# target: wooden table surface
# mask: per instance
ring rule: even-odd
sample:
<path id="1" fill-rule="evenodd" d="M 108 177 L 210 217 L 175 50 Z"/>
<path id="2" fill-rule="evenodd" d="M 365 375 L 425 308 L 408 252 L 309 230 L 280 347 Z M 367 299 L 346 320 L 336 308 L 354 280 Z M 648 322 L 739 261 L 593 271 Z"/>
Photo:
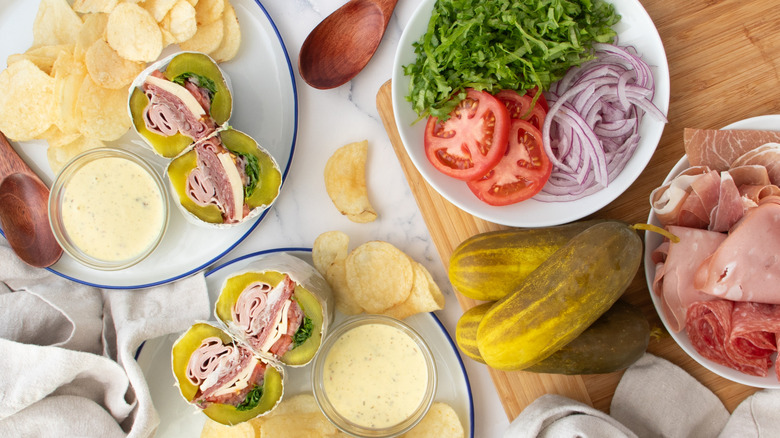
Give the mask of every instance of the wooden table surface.
<path id="1" fill-rule="evenodd" d="M 666 52 L 671 77 L 669 120 L 655 154 L 641 176 L 623 195 L 591 217 L 622 219 L 630 223 L 646 222 L 649 211 L 648 196 L 660 184 L 674 165 L 684 154 L 682 139 L 684 128 L 719 128 L 734 122 L 756 116 L 780 113 L 780 6 L 776 0 L 640 0 L 658 29 Z M 378 110 L 445 267 L 454 248 L 471 235 L 504 227 L 473 217 L 452 205 L 427 185 L 408 158 L 395 127 L 388 81 L 377 94 Z M 490 373 L 509 419 L 513 419 L 524 408 L 544 393 L 558 393 L 608 411 L 611 398 L 622 373 L 590 376 L 567 376 L 498 371 L 490 369 Z M 681 350 L 665 330 L 660 337 L 651 339 L 648 351 L 679 365 L 718 395 L 729 411 L 757 389 L 728 381 L 703 368 Z M 642 267 L 623 298 L 642 309 L 653 327 L 664 328 L 651 302 Z M 458 294 L 458 300 L 464 310 L 472 307 L 476 302 Z"/>

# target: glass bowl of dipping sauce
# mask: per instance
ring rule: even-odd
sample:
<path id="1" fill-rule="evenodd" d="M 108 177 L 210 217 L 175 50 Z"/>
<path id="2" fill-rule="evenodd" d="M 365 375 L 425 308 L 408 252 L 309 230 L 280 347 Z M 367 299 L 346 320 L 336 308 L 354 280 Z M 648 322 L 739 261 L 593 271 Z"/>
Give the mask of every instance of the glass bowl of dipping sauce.
<path id="1" fill-rule="evenodd" d="M 346 320 L 329 335 L 314 360 L 312 379 L 314 396 L 323 413 L 333 424 L 346 433 L 361 437 L 393 437 L 410 430 L 421 420 L 431 406 L 436 389 L 437 377 L 435 363 L 430 349 L 424 339 L 412 328 L 402 321 L 382 315 L 365 315 Z"/>
<path id="2" fill-rule="evenodd" d="M 99 148 L 82 153 L 70 161 L 58 174 L 51 188 L 49 200 L 49 220 L 55 237 L 66 253 L 79 262 L 89 267 L 101 270 L 117 270 L 129 267 L 141 261 L 154 251 L 164 236 L 168 221 L 168 196 L 160 176 L 145 160 L 133 153 L 121 149 Z"/>

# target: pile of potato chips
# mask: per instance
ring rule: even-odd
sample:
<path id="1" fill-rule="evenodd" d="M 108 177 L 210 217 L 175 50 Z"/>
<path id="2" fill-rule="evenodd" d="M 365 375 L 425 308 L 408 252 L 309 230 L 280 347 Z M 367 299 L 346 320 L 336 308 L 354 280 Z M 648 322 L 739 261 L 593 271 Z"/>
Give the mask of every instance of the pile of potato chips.
<path id="1" fill-rule="evenodd" d="M 324 172 L 325 185 L 327 193 L 338 210 L 350 220 L 357 223 L 365 223 L 374 221 L 378 215 L 369 201 L 365 173 L 365 169 L 369 143 L 365 140 L 360 142 L 351 143 L 341 147 L 335 151 L 327 161 Z"/>
<path id="2" fill-rule="evenodd" d="M 285 438 L 318 437 L 324 438 L 339 437 L 349 437 L 329 422 L 319 409 L 312 394 L 301 394 L 284 400 L 266 416 L 256 418 L 234 426 L 225 426 L 207 418 L 200 438 L 221 438 L 225 437 L 240 438 Z M 457 414 L 448 404 L 438 402 L 433 404 L 424 418 L 410 431 L 402 435 L 403 438 L 464 438 L 465 432 Z"/>
<path id="3" fill-rule="evenodd" d="M 390 243 L 382 241 L 371 241 L 362 244 L 349 252 L 349 237 L 339 230 L 322 233 L 315 241 L 312 252 L 314 265 L 333 289 L 336 301 L 336 308 L 344 314 L 351 315 L 360 313 L 385 314 L 402 320 L 416 313 L 436 311 L 443 308 L 445 300 L 443 294 L 426 268 Z"/>
<path id="4" fill-rule="evenodd" d="M 72 5 L 66 0 L 41 0 L 33 26 L 33 44 L 26 52 L 9 56 L 6 68 L 0 74 L 0 131 L 14 141 L 47 140 L 49 164 L 55 172 L 68 160 L 79 153 L 118 139 L 132 126 L 127 109 L 128 88 L 137 75 L 151 62 L 159 58 L 164 48 L 176 43 L 183 50 L 207 53 L 218 62 L 228 61 L 236 55 L 242 39 L 236 12 L 227 0 L 73 0 Z"/>

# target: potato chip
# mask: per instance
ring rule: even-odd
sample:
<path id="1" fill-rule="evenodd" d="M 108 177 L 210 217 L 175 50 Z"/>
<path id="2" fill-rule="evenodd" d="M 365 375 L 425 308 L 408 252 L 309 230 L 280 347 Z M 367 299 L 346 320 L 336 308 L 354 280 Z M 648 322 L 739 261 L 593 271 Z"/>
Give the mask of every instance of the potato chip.
<path id="1" fill-rule="evenodd" d="M 0 100 L 0 129 L 8 138 L 19 141 L 30 140 L 45 132 L 55 121 L 54 89 L 54 80 L 28 59 L 22 59 L 10 65 L 0 73 Z"/>
<path id="2" fill-rule="evenodd" d="M 169 44 L 181 43 L 190 39 L 196 34 L 197 30 L 196 13 L 194 7 L 186 0 L 178 0 L 162 20 L 160 26 L 164 36 L 164 40 Z"/>
<path id="3" fill-rule="evenodd" d="M 445 303 L 445 299 L 440 289 L 427 269 L 419 263 L 413 262 L 414 274 L 414 280 L 411 292 L 408 298 L 404 301 L 384 311 L 384 314 L 400 319 L 404 319 L 415 314 L 425 312 L 430 312 L 442 309 Z"/>
<path id="4" fill-rule="evenodd" d="M 431 405 L 429 410 L 423 418 L 415 427 L 405 434 L 401 435 L 402 438 L 428 438 L 432 437 L 441 438 L 463 438 L 465 435 L 465 431 L 461 422 L 457 414 L 451 406 L 442 402 L 436 402 Z"/>
<path id="5" fill-rule="evenodd" d="M 225 0 L 225 9 L 222 16 L 223 28 L 223 38 L 220 45 L 211 55 L 218 63 L 229 61 L 235 57 L 240 47 L 241 41 L 241 31 L 239 22 L 234 9 L 230 2 Z"/>
<path id="6" fill-rule="evenodd" d="M 221 21 L 216 21 L 211 23 L 203 25 L 198 25 L 195 35 L 191 38 L 180 43 L 180 49 L 187 51 L 194 51 L 209 54 L 216 50 L 221 44 L 224 34 L 224 27 Z"/>
<path id="7" fill-rule="evenodd" d="M 325 185 L 326 190 L 333 203 L 340 212 L 354 222 L 361 223 L 370 222 L 376 219 L 377 215 L 370 202 L 368 196 L 365 174 L 365 168 L 368 150 L 368 142 L 365 140 L 360 142 L 350 143 L 336 150 L 326 162 L 324 173 Z"/>
<path id="8" fill-rule="evenodd" d="M 208 418 L 206 418 L 200 437 L 203 438 L 254 438 L 256 435 L 255 429 L 250 423 L 246 422 L 231 426 L 224 425 Z"/>
<path id="9" fill-rule="evenodd" d="M 128 60 L 142 62 L 150 62 L 156 60 L 160 55 L 163 49 L 161 32 L 156 21 L 147 11 L 137 4 L 124 2 L 117 5 L 109 15 L 106 30 L 106 39 L 108 43 L 119 55 Z"/>
<path id="10" fill-rule="evenodd" d="M 337 309 L 343 314 L 352 315 L 362 313 L 363 309 L 354 301 L 353 294 L 349 291 L 346 279 L 346 267 L 345 262 L 348 255 L 349 236 L 339 231 L 329 231 L 322 234 L 315 239 L 312 252 L 313 262 L 315 267 L 327 281 L 333 291 Z"/>
<path id="11" fill-rule="evenodd" d="M 85 65 L 90 76 L 95 83 L 102 87 L 113 89 L 126 88 L 145 68 L 145 63 L 130 61 L 122 57 L 114 50 L 102 39 L 97 39 L 85 54 Z"/>
<path id="12" fill-rule="evenodd" d="M 47 151 L 47 158 L 52 171 L 56 174 L 65 164 L 78 155 L 89 150 L 106 146 L 103 142 L 99 140 L 82 136 L 79 134 L 64 134 L 60 133 L 59 137 L 52 135 L 41 135 L 49 144 Z"/>
<path id="13" fill-rule="evenodd" d="M 224 10 L 226 0 L 199 0 L 195 6 L 194 4 L 197 14 L 197 22 L 199 26 L 206 25 L 220 20 Z"/>
<path id="14" fill-rule="evenodd" d="M 82 22 L 78 15 L 70 6 L 67 0 L 41 0 L 33 25 L 33 47 L 64 44 L 75 44 L 77 35 L 82 24 Z"/>
<path id="15" fill-rule="evenodd" d="M 96 41 L 104 38 L 108 18 L 108 14 L 102 13 L 92 13 L 84 16 L 84 21 L 80 29 L 74 51 L 74 56 L 78 59 L 83 59 L 87 51 Z"/>
<path id="16" fill-rule="evenodd" d="M 79 134 L 80 122 L 76 113 L 76 104 L 80 90 L 85 78 L 88 74 L 84 65 L 78 61 L 72 53 L 66 52 L 62 52 L 53 65 L 51 74 L 54 78 L 54 82 L 55 118 L 54 122 L 62 133 L 70 134 L 74 133 Z"/>
<path id="17" fill-rule="evenodd" d="M 106 141 L 116 140 L 126 133 L 131 128 L 131 120 L 126 108 L 127 102 L 127 89 L 111 89 L 100 87 L 87 74 L 79 91 L 76 105 L 77 117 L 79 121 L 79 130 L 85 136 Z"/>
<path id="18" fill-rule="evenodd" d="M 101 13 L 109 13 L 118 5 L 118 0 L 74 0 L 72 7 L 74 11 L 82 14 Z"/>
<path id="19" fill-rule="evenodd" d="M 404 253 L 388 242 L 378 241 L 371 241 L 363 244 L 354 249 L 346 259 L 346 274 L 348 287 L 358 305 L 370 313 L 379 313 L 406 300 L 410 295 L 414 277 L 414 272 L 411 259 Z"/>
<path id="20" fill-rule="evenodd" d="M 326 437 L 337 437 L 346 436 L 330 423 L 319 408 L 312 394 L 301 394 L 283 400 L 274 411 L 267 415 L 258 419 L 248 420 L 260 432 L 259 437 L 279 438 Z"/>
<path id="21" fill-rule="evenodd" d="M 51 74 L 52 66 L 62 51 L 69 53 L 73 51 L 74 47 L 72 44 L 63 44 L 59 45 L 44 46 L 28 49 L 25 53 L 19 54 L 13 54 L 8 57 L 7 62 L 7 66 L 22 59 L 26 59 L 32 62 L 40 69 L 47 74 Z"/>
<path id="22" fill-rule="evenodd" d="M 143 2 L 143 6 L 158 23 L 162 21 L 162 20 L 171 9 L 178 0 L 146 0 Z"/>

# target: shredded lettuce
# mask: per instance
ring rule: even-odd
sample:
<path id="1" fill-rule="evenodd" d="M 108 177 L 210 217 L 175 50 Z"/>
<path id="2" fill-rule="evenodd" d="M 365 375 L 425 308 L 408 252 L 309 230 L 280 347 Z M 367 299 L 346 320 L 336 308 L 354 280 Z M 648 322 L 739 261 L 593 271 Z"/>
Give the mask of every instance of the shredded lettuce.
<path id="1" fill-rule="evenodd" d="M 293 348 L 299 346 L 311 337 L 314 328 L 312 320 L 308 317 L 304 317 L 303 323 L 301 325 L 294 335 L 293 338 Z"/>
<path id="2" fill-rule="evenodd" d="M 244 401 L 235 407 L 239 411 L 248 411 L 254 409 L 259 403 L 262 397 L 263 393 L 263 387 L 260 385 L 255 385 L 248 393 Z"/>
<path id="3" fill-rule="evenodd" d="M 404 74 L 410 77 L 409 93 L 406 97 L 420 118 L 431 115 L 444 119 L 466 95 L 465 88 L 473 88 L 494 93 L 502 89 L 527 90 L 536 86 L 541 90 L 549 89 L 550 84 L 560 79 L 569 68 L 593 58 L 592 46 L 594 42 L 613 43 L 616 33 L 611 27 L 620 20 L 612 5 L 602 0 L 436 0 L 426 33 L 414 45 L 417 61 L 404 67 Z"/>

